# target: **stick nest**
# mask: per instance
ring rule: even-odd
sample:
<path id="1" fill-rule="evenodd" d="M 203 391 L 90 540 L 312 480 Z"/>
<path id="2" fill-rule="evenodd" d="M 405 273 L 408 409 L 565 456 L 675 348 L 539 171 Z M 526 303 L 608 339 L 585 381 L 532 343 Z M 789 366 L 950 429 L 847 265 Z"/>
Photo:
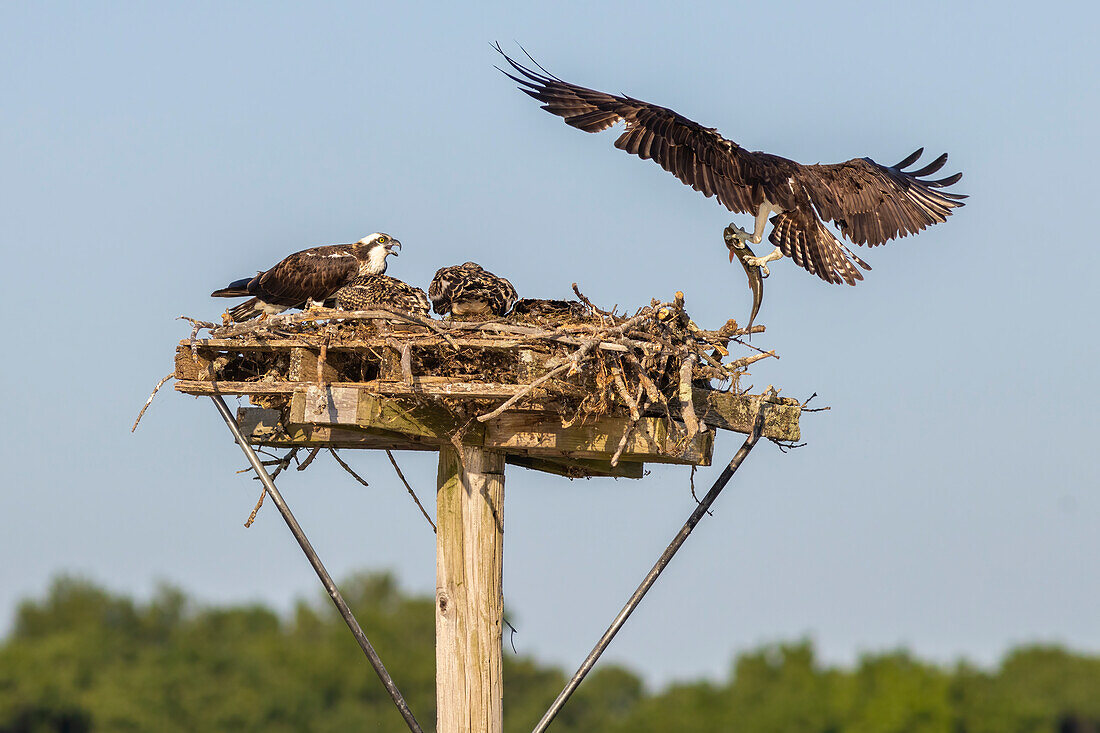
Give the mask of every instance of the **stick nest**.
<path id="1" fill-rule="evenodd" d="M 194 325 L 189 343 L 196 362 L 202 353 L 209 364 L 206 379 L 230 382 L 308 381 L 292 373 L 290 347 L 305 347 L 316 353 L 316 368 L 310 370 L 317 382 L 402 382 L 409 386 L 434 384 L 430 397 L 483 422 L 510 408 L 536 407 L 558 411 L 564 423 L 615 413 L 632 417 L 635 423 L 645 414 L 679 415 L 690 439 L 701 429 L 692 402 L 692 387 L 731 389 L 739 393 L 748 365 L 774 355 L 743 341 L 741 337 L 766 330 L 760 324 L 748 331 L 731 319 L 717 331 L 702 330 L 688 317 L 682 292 L 667 302 L 654 301 L 629 315 L 598 309 L 574 287 L 580 301 L 570 301 L 567 308 L 533 308 L 501 318 L 439 320 L 385 307 L 353 312 L 322 309 L 223 326 L 187 318 Z M 446 392 L 445 384 L 496 385 L 500 392 L 487 396 L 492 390 Z M 272 408 L 286 402 L 286 394 L 253 395 L 253 402 Z M 210 340 L 198 337 L 204 329 Z M 733 347 L 744 353 L 731 356 Z"/>

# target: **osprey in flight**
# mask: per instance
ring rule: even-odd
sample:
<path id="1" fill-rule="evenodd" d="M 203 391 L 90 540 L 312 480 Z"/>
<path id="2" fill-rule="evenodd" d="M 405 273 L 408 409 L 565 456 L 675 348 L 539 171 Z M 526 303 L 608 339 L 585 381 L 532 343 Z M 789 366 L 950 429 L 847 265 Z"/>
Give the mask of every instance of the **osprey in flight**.
<path id="1" fill-rule="evenodd" d="M 241 279 L 211 293 L 211 297 L 252 297 L 228 311 L 233 321 L 247 320 L 256 316 L 266 317 L 293 307 L 319 306 L 360 275 L 381 274 L 387 270 L 386 257 L 399 254 L 392 249 L 402 246 L 399 241 L 384 233 L 374 233 L 354 243 L 315 247 L 291 254 L 273 267 L 250 278 Z"/>
<path id="2" fill-rule="evenodd" d="M 961 172 L 938 180 L 927 179 L 947 162 L 946 153 L 917 170 L 903 170 L 920 159 L 923 147 L 893 166 L 885 166 L 864 157 L 837 164 L 804 165 L 779 156 L 748 150 L 670 109 L 625 96 L 612 95 L 567 83 L 538 66 L 541 72 L 524 67 L 506 55 L 498 44 L 496 48 L 519 76 L 503 70 L 526 94 L 543 103 L 542 108 L 563 118 L 567 124 L 587 132 L 601 132 L 622 121 L 626 130 L 615 140 L 615 147 L 656 162 L 682 182 L 709 197 L 713 196 L 731 212 L 753 214 L 756 223 L 751 233 L 731 224 L 726 237 L 731 263 L 736 255 L 748 266 L 760 268 L 766 277 L 767 263 L 787 255 L 802 268 L 828 282 L 853 284 L 864 277 L 855 266 L 871 269 L 827 228 L 822 220 L 834 222 L 844 237 L 857 244 L 875 246 L 944 221 L 966 196 L 942 190 L 961 179 Z M 746 242 L 760 243 L 770 215 L 773 226 L 769 239 L 776 249 L 761 258 L 746 253 Z"/>
<path id="3" fill-rule="evenodd" d="M 448 313 L 459 316 L 492 314 L 498 316 L 503 316 L 517 299 L 517 293 L 509 281 L 485 270 L 475 262 L 467 262 L 462 264 L 438 269 L 429 286 L 428 295 L 437 314 L 444 315 Z"/>

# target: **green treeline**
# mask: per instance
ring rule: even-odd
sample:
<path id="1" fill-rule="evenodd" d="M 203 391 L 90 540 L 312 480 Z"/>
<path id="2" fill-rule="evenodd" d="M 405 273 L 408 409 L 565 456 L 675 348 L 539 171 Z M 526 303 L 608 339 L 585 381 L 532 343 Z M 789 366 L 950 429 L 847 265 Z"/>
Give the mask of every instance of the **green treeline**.
<path id="1" fill-rule="evenodd" d="M 111 731 L 402 731 L 403 724 L 343 623 L 327 602 L 300 603 L 286 619 L 261 606 L 197 608 L 179 590 L 166 588 L 144 605 L 83 581 L 64 578 L 55 582 L 45 599 L 22 602 L 11 635 L 0 647 L 0 733 Z M 757 733 L 800 731 L 869 733 L 878 731 L 958 733 L 1100 731 L 1100 660 L 1050 647 L 1021 647 L 1007 656 L 998 670 L 986 671 L 963 664 L 947 669 L 921 661 L 903 652 L 864 656 L 854 670 L 818 665 L 810 642 L 765 647 L 736 659 L 728 681 L 683 683 L 649 694 L 634 672 L 606 664 L 596 668 L 551 729 L 557 733 L 588 731 L 627 733 L 746 731 Z M 404 595 L 389 575 L 362 575 L 343 583 L 344 594 L 423 726 L 430 731 L 434 723 L 433 605 L 431 599 Z M 505 659 L 505 719 L 508 732 L 528 732 L 566 681 L 564 672 L 507 652 Z"/>

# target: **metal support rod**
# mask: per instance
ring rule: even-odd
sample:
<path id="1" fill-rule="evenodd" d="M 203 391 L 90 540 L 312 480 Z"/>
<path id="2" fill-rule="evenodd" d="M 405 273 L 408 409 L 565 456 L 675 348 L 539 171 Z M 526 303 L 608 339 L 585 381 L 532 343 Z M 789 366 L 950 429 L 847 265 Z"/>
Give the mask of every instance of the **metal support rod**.
<path id="1" fill-rule="evenodd" d="M 252 447 L 245 438 L 221 395 L 215 394 L 211 398 L 274 503 L 317 574 L 337 609 L 356 639 L 411 731 L 415 733 L 423 733 L 406 702 L 355 618 L 323 564 Z"/>
<path id="2" fill-rule="evenodd" d="M 554 719 L 593 667 L 612 640 L 704 515 L 760 438 L 764 421 L 763 402 L 761 402 L 750 434 L 725 468 L 675 537 L 665 550 L 573 676 L 534 729 L 532 733 L 544 733 Z"/>

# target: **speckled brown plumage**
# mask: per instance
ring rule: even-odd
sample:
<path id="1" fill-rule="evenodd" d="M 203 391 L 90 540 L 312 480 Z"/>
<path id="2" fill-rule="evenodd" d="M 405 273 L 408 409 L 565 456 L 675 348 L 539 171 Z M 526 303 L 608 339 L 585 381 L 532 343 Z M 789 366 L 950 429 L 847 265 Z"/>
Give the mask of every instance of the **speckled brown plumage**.
<path id="1" fill-rule="evenodd" d="M 574 300 L 562 300 L 525 298 L 517 301 L 513 306 L 510 314 L 523 320 L 558 319 L 581 320 L 585 319 L 592 315 L 591 309 L 581 302 Z"/>
<path id="2" fill-rule="evenodd" d="M 462 264 L 438 269 L 427 292 L 436 313 L 441 314 L 466 315 L 489 314 L 500 316 L 505 314 L 516 300 L 517 292 L 509 281 L 485 270 L 475 262 L 467 262 Z"/>
<path id="3" fill-rule="evenodd" d="M 424 291 L 390 276 L 378 274 L 371 274 L 358 277 L 335 294 L 335 304 L 337 308 L 345 310 L 367 310 L 376 305 L 388 306 L 418 314 L 425 315 L 429 312 L 430 304 Z"/>

